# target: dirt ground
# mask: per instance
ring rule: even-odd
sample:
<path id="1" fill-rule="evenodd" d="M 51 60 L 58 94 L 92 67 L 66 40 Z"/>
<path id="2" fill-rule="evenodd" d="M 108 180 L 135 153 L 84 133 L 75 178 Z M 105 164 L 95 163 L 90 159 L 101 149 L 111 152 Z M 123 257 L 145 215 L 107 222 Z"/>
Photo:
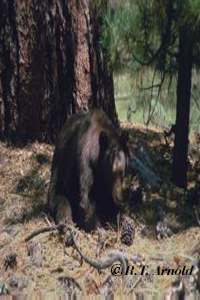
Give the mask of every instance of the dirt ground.
<path id="1" fill-rule="evenodd" d="M 76 241 L 83 253 L 89 257 L 96 259 L 104 258 L 112 251 L 119 251 L 127 257 L 130 265 L 135 267 L 133 275 L 119 276 L 111 276 L 111 268 L 99 271 L 89 265 L 82 259 L 73 246 L 65 245 L 63 236 L 56 231 L 38 235 L 29 242 L 25 242 L 25 238 L 36 229 L 49 225 L 50 220 L 46 210 L 46 198 L 50 176 L 50 169 L 53 150 L 53 146 L 38 143 L 34 143 L 22 148 L 9 146 L 4 143 L 0 143 L 0 294 L 21 295 L 27 295 L 34 298 L 55 298 L 69 295 L 80 294 L 84 297 L 97 295 L 107 296 L 115 294 L 116 298 L 121 298 L 146 293 L 153 297 L 161 293 L 170 293 L 173 286 L 180 285 L 182 278 L 175 275 L 155 275 L 158 266 L 166 268 L 191 267 L 198 258 L 200 239 L 200 229 L 193 207 L 188 201 L 188 194 L 172 185 L 169 180 L 171 171 L 172 153 L 172 147 L 165 144 L 162 132 L 154 129 L 148 130 L 141 126 L 135 126 L 128 124 L 122 124 L 130 133 L 130 138 L 135 148 L 142 144 L 149 152 L 154 165 L 154 169 L 165 182 L 160 189 L 152 190 L 143 186 L 145 198 L 142 203 L 132 204 L 133 209 L 129 214 L 134 223 L 135 233 L 132 246 L 127 246 L 120 240 L 121 228 L 110 224 L 105 228 L 99 228 L 90 234 L 77 229 Z M 189 186 L 191 190 L 195 187 L 200 168 L 199 157 L 190 155 Z M 166 237 L 159 239 L 156 230 L 158 221 L 157 216 L 159 209 L 165 212 L 165 222 L 171 233 Z M 144 265 L 148 266 L 148 274 L 144 276 L 136 275 Z M 185 286 L 190 285 L 190 276 L 183 276 Z M 200 281 L 200 273 L 196 279 Z M 195 247 L 199 248 L 195 253 Z"/>

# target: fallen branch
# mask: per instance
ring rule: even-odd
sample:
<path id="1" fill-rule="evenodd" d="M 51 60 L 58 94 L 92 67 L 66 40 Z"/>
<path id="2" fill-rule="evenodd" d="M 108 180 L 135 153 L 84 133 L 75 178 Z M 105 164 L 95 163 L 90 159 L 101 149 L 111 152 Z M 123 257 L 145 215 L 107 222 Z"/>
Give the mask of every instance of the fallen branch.
<path id="1" fill-rule="evenodd" d="M 121 252 L 116 250 L 109 253 L 107 257 L 106 257 L 101 260 L 97 260 L 90 258 L 89 258 L 85 255 L 82 252 L 79 248 L 77 244 L 73 233 L 71 229 L 71 232 L 74 245 L 74 247 L 80 255 L 82 259 L 90 265 L 98 270 L 100 270 L 105 269 L 110 267 L 117 261 L 119 261 L 121 264 L 122 269 L 122 274 L 125 274 L 125 272 L 127 269 L 128 264 L 128 260 L 126 256 Z"/>
<path id="2" fill-rule="evenodd" d="M 126 256 L 121 252 L 116 250 L 109 253 L 107 257 L 102 259 L 103 260 L 97 260 L 90 258 L 89 258 L 85 255 L 84 255 L 77 245 L 73 230 L 70 225 L 63 224 L 59 224 L 57 225 L 53 225 L 48 227 L 44 227 L 34 231 L 29 236 L 25 238 L 25 242 L 27 242 L 36 236 L 42 233 L 55 231 L 59 231 L 64 232 L 64 230 L 70 230 L 71 236 L 73 243 L 74 247 L 84 261 L 98 270 L 107 269 L 105 268 L 111 267 L 118 260 L 121 264 L 121 270 L 123 275 L 127 269 L 128 264 L 128 260 Z"/>
<path id="3" fill-rule="evenodd" d="M 82 288 L 75 278 L 68 276 L 64 275 L 66 276 L 61 276 L 57 279 L 61 282 L 66 283 L 66 281 L 70 281 L 74 286 L 75 287 L 80 291 L 82 291 Z M 77 297 L 73 297 L 71 298 L 75 298 Z"/>
<path id="4" fill-rule="evenodd" d="M 134 156 L 130 164 L 133 169 L 137 171 L 144 181 L 146 183 L 152 186 L 153 187 L 158 187 L 161 183 L 162 182 L 161 178 L 154 173 L 154 171 L 153 171 L 147 166 L 138 158 L 135 156 Z"/>
<path id="5" fill-rule="evenodd" d="M 149 168 L 153 169 L 154 167 L 154 165 L 151 159 L 147 150 L 142 146 L 138 148 L 137 154 L 138 158 L 146 164 Z"/>
<path id="6" fill-rule="evenodd" d="M 196 244 L 191 248 L 193 249 L 191 249 L 189 254 L 193 256 L 193 255 L 197 254 L 200 255 L 200 240 L 198 240 Z"/>
<path id="7" fill-rule="evenodd" d="M 162 179 L 154 172 L 153 167 L 153 163 L 148 153 L 144 147 L 140 147 L 137 152 L 136 155 L 132 153 L 130 155 L 130 168 L 138 172 L 138 174 L 143 180 L 146 184 L 148 184 L 153 187 L 158 187 L 162 183 Z"/>
<path id="8" fill-rule="evenodd" d="M 32 239 L 36 236 L 43 233 L 47 232 L 58 231 L 65 231 L 63 230 L 67 227 L 66 226 L 65 224 L 57 224 L 59 225 L 54 225 L 46 227 L 41 228 L 34 231 L 28 236 L 25 238 L 25 242 L 27 242 Z"/>
<path id="9" fill-rule="evenodd" d="M 194 211 L 197 222 L 200 227 L 200 218 L 198 208 L 195 204 L 194 206 Z"/>
<path id="10" fill-rule="evenodd" d="M 132 287 L 128 293 L 128 294 L 132 294 L 132 293 L 137 286 L 141 281 L 142 280 L 142 276 L 141 276 L 138 278 L 137 279 L 134 283 Z"/>

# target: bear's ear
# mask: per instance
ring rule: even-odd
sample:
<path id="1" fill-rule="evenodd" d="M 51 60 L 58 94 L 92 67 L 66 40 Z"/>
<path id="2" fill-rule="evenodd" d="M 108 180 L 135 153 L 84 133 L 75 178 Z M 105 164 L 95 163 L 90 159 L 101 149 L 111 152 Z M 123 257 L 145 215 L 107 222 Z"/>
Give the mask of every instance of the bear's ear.
<path id="1" fill-rule="evenodd" d="M 106 132 L 103 131 L 100 133 L 99 142 L 101 150 L 103 150 L 103 151 L 107 149 L 108 145 L 108 137 L 106 133 Z"/>

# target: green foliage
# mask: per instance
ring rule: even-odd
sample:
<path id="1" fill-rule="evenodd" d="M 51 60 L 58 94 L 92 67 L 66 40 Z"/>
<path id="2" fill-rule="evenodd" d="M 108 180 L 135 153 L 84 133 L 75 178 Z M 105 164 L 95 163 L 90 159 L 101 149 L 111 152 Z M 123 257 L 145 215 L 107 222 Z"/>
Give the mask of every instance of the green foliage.
<path id="1" fill-rule="evenodd" d="M 109 7 L 104 17 L 104 27 L 102 38 L 102 43 L 103 47 L 107 48 L 110 54 L 111 59 L 111 63 L 115 70 L 123 69 L 125 68 L 134 70 L 142 64 L 146 64 L 154 63 L 158 69 L 174 73 L 176 70 L 176 65 L 178 41 L 178 33 L 180 28 L 184 26 L 189 26 L 191 30 L 191 34 L 194 38 L 197 45 L 199 45 L 200 21 L 200 0 L 127 0 L 125 4 L 116 6 L 115 8 Z M 199 47 L 195 46 L 197 50 L 195 53 L 199 58 Z"/>
<path id="2" fill-rule="evenodd" d="M 103 29 L 102 41 L 103 47 L 107 48 L 110 54 L 110 58 L 112 66 L 116 69 L 119 69 L 130 63 L 131 54 L 129 50 L 130 42 L 135 40 L 134 34 L 137 20 L 134 18 L 135 14 L 134 10 L 129 10 L 129 6 L 125 6 L 115 11 L 110 8 L 104 18 L 104 25 Z"/>
<path id="3" fill-rule="evenodd" d="M 125 121 L 129 120 L 135 123 L 147 123 L 150 115 L 149 125 L 160 126 L 167 126 L 175 122 L 175 107 L 176 109 L 175 98 L 176 93 L 175 90 L 175 81 L 173 81 L 170 91 L 168 91 L 168 82 L 164 84 L 162 92 L 158 98 L 158 93 L 156 88 L 152 93 L 151 89 L 146 90 L 142 89 L 138 89 L 135 84 L 138 79 L 136 73 L 135 75 L 126 73 L 127 74 L 115 75 L 115 96 L 117 109 L 120 120 Z M 147 87 L 150 82 L 149 78 L 150 79 L 153 75 L 152 69 L 148 71 L 146 70 L 144 74 L 143 81 L 143 85 Z M 130 117 L 127 116 L 131 108 Z"/>
<path id="4" fill-rule="evenodd" d="M 128 73 L 129 81 L 131 92 L 127 92 L 128 96 L 125 100 L 120 99 L 117 103 L 118 110 L 122 112 L 122 118 L 126 120 L 128 107 L 136 107 L 140 110 L 132 117 L 146 122 L 149 112 L 154 101 L 157 103 L 152 115 L 154 119 L 160 119 L 167 124 L 174 122 L 176 105 L 176 85 L 178 65 L 178 57 L 179 35 L 180 29 L 189 28 L 191 33 L 191 39 L 193 39 L 193 64 L 198 71 L 200 64 L 200 0 L 128 0 L 124 3 L 108 7 L 103 20 L 103 32 L 101 41 L 104 48 L 106 48 L 110 57 L 110 63 L 115 73 L 118 74 Z M 194 120 L 198 124 L 199 116 L 199 110 L 195 109 L 196 104 L 193 103 L 191 110 L 192 122 L 190 127 L 194 127 Z M 137 79 L 142 72 L 142 80 Z M 158 89 L 154 88 L 149 87 L 158 85 Z M 139 84 L 132 84 L 138 80 Z M 118 95 L 118 90 L 115 94 Z"/>
<path id="5" fill-rule="evenodd" d="M 175 79 L 171 84 L 170 90 L 168 90 L 168 81 L 163 85 L 162 92 L 157 102 L 156 94 L 155 90 L 152 97 L 151 90 L 145 90 L 137 89 L 134 83 L 137 80 L 138 74 L 132 75 L 134 74 L 127 73 L 115 75 L 115 93 L 116 105 L 119 118 L 122 121 L 128 121 L 128 110 L 131 106 L 132 112 L 129 121 L 136 123 L 144 123 L 148 120 L 149 108 L 154 108 L 151 119 L 149 125 L 159 126 L 160 127 L 164 126 L 168 126 L 175 123 L 176 103 L 176 83 Z M 193 75 L 192 97 L 191 101 L 190 124 L 190 132 L 195 131 L 200 132 L 200 104 L 197 102 L 200 97 L 200 76 L 198 71 L 194 70 Z M 144 81 L 143 85 L 148 85 L 149 79 L 153 76 L 151 71 L 145 71 L 143 81 Z"/>

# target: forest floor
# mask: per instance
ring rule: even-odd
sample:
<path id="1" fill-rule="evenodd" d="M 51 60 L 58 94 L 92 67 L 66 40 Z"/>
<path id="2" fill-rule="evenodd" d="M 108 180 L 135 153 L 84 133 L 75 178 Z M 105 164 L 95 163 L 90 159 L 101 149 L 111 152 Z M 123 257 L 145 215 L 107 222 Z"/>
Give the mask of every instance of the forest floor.
<path id="1" fill-rule="evenodd" d="M 190 204 L 184 191 L 173 186 L 169 180 L 171 172 L 172 154 L 172 147 L 166 145 L 163 135 L 162 130 L 142 127 L 125 123 L 121 125 L 128 130 L 135 147 L 142 145 L 148 150 L 154 165 L 154 169 L 165 182 L 160 189 L 156 191 L 149 188 L 142 203 L 137 204 L 130 214 L 133 218 L 135 233 L 133 244 L 129 246 L 123 244 L 120 238 L 121 228 L 110 224 L 105 228 L 100 228 L 90 234 L 78 229 L 76 237 L 77 243 L 84 254 L 93 259 L 103 258 L 112 250 L 120 251 L 129 258 L 130 265 L 135 267 L 134 272 L 140 272 L 143 265 L 148 266 L 148 276 L 132 275 L 121 277 L 112 276 L 110 268 L 99 271 L 89 265 L 82 259 L 73 246 L 66 247 L 62 236 L 56 232 L 44 233 L 37 236 L 29 242 L 25 243 L 25 238 L 36 229 L 49 225 L 49 219 L 47 215 L 45 206 L 50 175 L 50 169 L 53 150 L 52 146 L 46 144 L 34 143 L 22 148 L 8 146 L 4 143 L 0 143 L 0 294 L 7 294 L 16 295 L 21 294 L 41 298 L 55 298 L 76 292 L 86 296 L 91 295 L 109 295 L 114 292 L 121 299 L 125 294 L 146 293 L 153 295 L 171 291 L 172 286 L 180 285 L 180 278 L 174 275 L 154 275 L 158 266 L 167 268 L 176 268 L 185 266 L 190 269 L 196 254 L 194 249 L 200 242 L 200 228 L 194 211 L 194 207 Z M 189 190 L 195 186 L 200 169 L 199 150 L 190 158 L 191 162 L 188 174 L 189 180 Z M 170 228 L 171 234 L 164 238 L 159 238 L 156 232 L 159 210 L 164 211 L 166 226 Z"/>

